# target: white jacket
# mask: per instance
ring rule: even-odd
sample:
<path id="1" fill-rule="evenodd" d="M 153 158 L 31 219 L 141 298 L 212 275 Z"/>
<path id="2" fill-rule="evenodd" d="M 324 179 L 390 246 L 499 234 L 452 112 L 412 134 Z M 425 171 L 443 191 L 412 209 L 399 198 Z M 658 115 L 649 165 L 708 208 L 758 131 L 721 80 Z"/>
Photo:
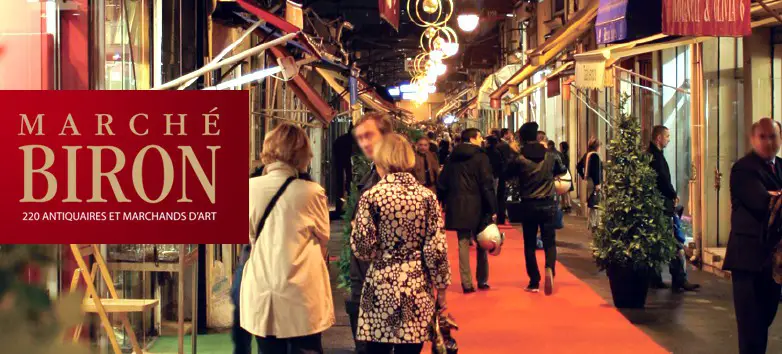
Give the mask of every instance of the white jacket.
<path id="1" fill-rule="evenodd" d="M 292 182 L 273 208 L 256 242 L 255 235 L 260 220 L 270 200 L 288 177 L 297 175 L 296 169 L 282 163 L 274 163 L 267 166 L 263 176 L 249 179 L 249 240 L 253 247 L 243 273 L 240 295 L 240 326 L 255 336 L 286 338 L 303 336 L 323 332 L 335 323 L 328 269 L 324 258 L 325 248 L 330 236 L 328 206 L 324 189 L 316 183 L 303 180 L 296 180 Z"/>

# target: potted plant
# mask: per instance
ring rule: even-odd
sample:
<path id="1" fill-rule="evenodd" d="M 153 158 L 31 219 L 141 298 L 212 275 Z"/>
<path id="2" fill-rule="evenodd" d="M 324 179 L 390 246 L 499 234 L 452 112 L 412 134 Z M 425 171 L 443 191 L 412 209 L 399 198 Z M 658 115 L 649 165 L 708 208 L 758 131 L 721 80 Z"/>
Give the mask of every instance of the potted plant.
<path id="1" fill-rule="evenodd" d="M 623 111 L 618 118 L 613 121 L 614 136 L 608 147 L 611 158 L 606 167 L 606 177 L 603 186 L 604 199 L 600 206 L 601 214 L 599 226 L 595 232 L 592 245 L 593 255 L 599 268 L 607 271 L 614 303 L 617 308 L 643 308 L 645 304 L 650 271 L 668 263 L 674 256 L 676 250 L 671 218 L 664 213 L 663 198 L 656 186 L 656 173 L 650 166 L 651 156 L 647 154 L 642 145 L 640 120 Z"/>

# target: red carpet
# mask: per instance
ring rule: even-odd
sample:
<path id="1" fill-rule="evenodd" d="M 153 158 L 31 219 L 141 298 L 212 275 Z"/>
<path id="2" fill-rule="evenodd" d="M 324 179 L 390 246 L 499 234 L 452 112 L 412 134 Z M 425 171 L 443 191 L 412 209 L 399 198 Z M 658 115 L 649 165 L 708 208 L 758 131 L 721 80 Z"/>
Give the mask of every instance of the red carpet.
<path id="1" fill-rule="evenodd" d="M 634 326 L 611 305 L 607 303 L 586 284 L 578 279 L 559 263 L 553 296 L 545 296 L 542 291 L 536 295 L 523 291 L 528 282 L 523 257 L 523 244 L 520 231 L 515 229 L 504 229 L 507 239 L 500 256 L 490 256 L 489 262 L 491 290 L 466 295 L 462 294 L 458 271 L 458 247 L 455 233 L 448 233 L 449 258 L 452 272 L 452 285 L 447 293 L 449 309 L 461 328 L 455 332 L 460 354 L 491 353 L 626 353 L 639 354 L 668 352 L 639 329 Z M 544 257 L 542 251 L 538 251 L 538 263 L 542 272 Z M 474 277 L 475 259 L 474 248 L 470 257 Z M 428 345 L 424 352 L 429 353 Z"/>

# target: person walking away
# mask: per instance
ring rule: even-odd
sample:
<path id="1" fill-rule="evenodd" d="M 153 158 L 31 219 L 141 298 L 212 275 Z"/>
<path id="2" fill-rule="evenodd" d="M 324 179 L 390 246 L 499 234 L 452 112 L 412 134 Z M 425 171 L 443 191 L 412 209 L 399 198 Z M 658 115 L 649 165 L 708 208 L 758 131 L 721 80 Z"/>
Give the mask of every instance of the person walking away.
<path id="1" fill-rule="evenodd" d="M 507 188 L 505 174 L 504 172 L 513 155 L 512 149 L 510 144 L 513 142 L 513 135 L 507 128 L 503 128 L 500 132 L 501 138 L 497 145 L 497 149 L 502 160 L 499 171 L 495 170 L 495 177 L 497 180 L 497 225 L 503 225 L 506 223 L 507 215 L 506 209 L 507 199 Z"/>
<path id="2" fill-rule="evenodd" d="M 350 242 L 351 248 L 356 256 L 371 263 L 362 294 L 357 339 L 367 342 L 368 352 L 375 354 L 394 354 L 420 353 L 424 343 L 430 336 L 430 323 L 437 307 L 441 309 L 447 308 L 445 293 L 450 281 L 450 270 L 447 254 L 447 243 L 442 227 L 442 214 L 435 193 L 419 184 L 409 171 L 415 166 L 415 155 L 406 138 L 397 134 L 391 134 L 379 145 L 375 158 L 377 169 L 381 180 L 361 197 Z M 397 214 L 401 212 L 406 216 L 401 218 Z"/>
<path id="3" fill-rule="evenodd" d="M 455 148 L 440 176 L 438 183 L 438 196 L 440 201 L 444 202 L 446 217 L 446 229 L 456 231 L 458 236 L 459 254 L 459 268 L 462 287 L 465 294 L 475 292 L 470 268 L 469 255 L 470 242 L 477 234 L 479 227 L 488 225 L 494 217 L 496 210 L 496 196 L 493 188 L 494 180 L 489 159 L 484 150 L 480 147 L 483 141 L 480 130 L 473 128 L 467 128 L 461 134 L 462 143 Z M 476 276 L 479 289 L 486 290 L 490 288 L 488 281 L 489 275 L 487 251 L 477 247 L 477 259 Z"/>
<path id="4" fill-rule="evenodd" d="M 586 180 L 587 184 L 587 205 L 588 209 L 587 220 L 590 230 L 594 231 L 597 227 L 599 223 L 599 215 L 598 210 L 600 198 L 601 186 L 603 178 L 603 169 L 602 162 L 598 153 L 601 143 L 597 138 L 593 137 L 589 141 L 587 147 L 587 151 L 579 161 L 576 167 L 580 177 Z"/>
<path id="5" fill-rule="evenodd" d="M 431 132 L 428 132 L 426 136 L 428 140 L 429 144 L 429 151 L 436 156 L 439 152 L 439 146 L 435 143 L 436 139 L 436 135 L 434 132 L 430 131 Z"/>
<path id="6" fill-rule="evenodd" d="M 355 122 L 354 132 L 358 145 L 362 152 L 370 161 L 374 161 L 375 155 L 375 147 L 389 134 L 393 133 L 393 125 L 388 117 L 379 113 L 371 112 L 364 115 Z M 356 339 L 361 295 L 369 263 L 358 258 L 351 251 L 350 268 L 350 296 L 346 301 L 346 311 L 348 315 L 355 344 L 355 354 L 371 353 L 367 351 L 366 343 Z M 360 179 L 357 188 L 362 195 L 381 180 L 374 163 L 368 173 Z M 355 220 L 355 213 L 353 219 Z"/>
<path id="7" fill-rule="evenodd" d="M 355 138 L 352 133 L 353 128 L 351 124 L 347 133 L 340 136 L 333 142 L 333 159 L 336 173 L 333 185 L 335 187 L 337 198 L 335 202 L 336 209 L 335 212 L 337 217 L 342 217 L 344 201 L 346 194 L 350 193 L 350 187 L 352 180 L 352 158 L 353 154 L 356 149 L 356 143 Z"/>
<path id="8" fill-rule="evenodd" d="M 679 201 L 677 193 L 671 182 L 671 176 L 669 166 L 663 152 L 670 141 L 670 131 L 665 126 L 659 125 L 653 128 L 652 133 L 652 139 L 649 145 L 648 152 L 652 158 L 650 164 L 657 174 L 657 188 L 663 196 L 665 212 L 666 216 L 671 217 L 672 229 L 675 233 L 675 208 Z M 671 289 L 675 292 L 694 291 L 701 287 L 697 284 L 693 284 L 688 282 L 685 270 L 685 263 L 683 247 L 684 245 L 677 240 L 678 250 L 675 257 L 669 262 L 669 269 L 672 279 Z M 663 282 L 660 269 L 654 269 L 651 274 L 650 287 L 658 289 L 669 287 Z M 675 238 L 673 232 L 670 236 Z"/>
<path id="9" fill-rule="evenodd" d="M 436 186 L 440 171 L 440 166 L 436 155 L 429 150 L 430 143 L 429 139 L 425 137 L 420 137 L 416 143 L 414 175 L 419 182 L 428 189 L 436 193 Z"/>
<path id="10" fill-rule="evenodd" d="M 321 333 L 333 325 L 335 321 L 328 269 L 325 259 L 330 234 L 327 199 L 324 189 L 316 183 L 295 178 L 301 173 L 306 171 L 313 156 L 307 134 L 300 128 L 290 124 L 282 124 L 270 132 L 264 142 L 261 158 L 265 166 L 264 175 L 249 181 L 249 238 L 252 248 L 243 271 L 239 300 L 241 327 L 255 336 L 261 354 L 274 353 L 323 353 Z"/>
<path id="11" fill-rule="evenodd" d="M 449 133 L 443 133 L 443 137 L 439 143 L 439 154 L 438 152 L 439 163 L 441 166 L 445 164 L 447 160 L 451 150 L 451 139 Z"/>
<path id="12" fill-rule="evenodd" d="M 492 170 L 492 174 L 494 178 L 494 187 L 496 192 L 498 190 L 499 180 L 499 176 L 503 174 L 504 168 L 504 162 L 501 153 L 498 148 L 499 141 L 494 135 L 486 136 L 485 143 L 485 150 L 489 160 Z"/>
<path id="13" fill-rule="evenodd" d="M 541 277 L 536 258 L 536 237 L 539 229 L 543 243 L 546 264 L 544 287 L 545 294 L 550 296 L 553 292 L 556 258 L 556 254 L 554 218 L 557 207 L 555 197 L 554 178 L 567 172 L 558 154 L 550 151 L 537 140 L 538 123 L 533 122 L 523 124 L 521 131 L 522 144 L 520 154 L 508 167 L 508 175 L 518 179 L 519 191 L 521 199 L 522 217 L 522 227 L 526 268 L 530 280 L 526 290 L 530 292 L 539 292 Z"/>
<path id="14" fill-rule="evenodd" d="M 563 163 L 570 172 L 571 168 L 570 163 L 570 158 L 569 143 L 565 141 L 561 141 L 559 145 L 560 149 L 560 153 Z M 574 187 L 575 183 L 571 183 L 571 187 L 568 193 L 562 194 L 562 207 L 564 212 L 569 212 L 572 208 L 572 199 L 570 193 L 576 189 Z"/>
<path id="15" fill-rule="evenodd" d="M 731 230 L 723 265 L 723 269 L 730 271 L 733 288 L 733 297 L 738 328 L 739 354 L 766 354 L 769 328 L 773 322 L 778 309 L 781 287 L 774 281 L 771 260 L 775 247 L 781 238 L 778 230 L 768 228 L 769 216 L 769 203 L 772 196 L 777 197 L 782 189 L 782 163 L 776 156 L 780 150 L 780 123 L 768 118 L 764 118 L 752 125 L 751 132 L 752 151 L 737 161 L 732 167 L 730 179 L 730 194 L 732 203 L 731 218 Z"/>

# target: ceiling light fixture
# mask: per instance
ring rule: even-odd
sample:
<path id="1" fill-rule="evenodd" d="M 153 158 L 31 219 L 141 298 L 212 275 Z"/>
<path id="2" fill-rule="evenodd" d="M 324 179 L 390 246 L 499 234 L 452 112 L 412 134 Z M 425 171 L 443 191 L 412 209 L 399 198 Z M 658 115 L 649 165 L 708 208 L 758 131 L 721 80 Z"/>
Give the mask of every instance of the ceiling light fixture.
<path id="1" fill-rule="evenodd" d="M 474 31 L 477 27 L 480 19 L 478 15 L 474 13 L 463 13 L 465 14 L 460 14 L 457 18 L 458 25 L 460 29 L 466 32 L 470 32 Z"/>

